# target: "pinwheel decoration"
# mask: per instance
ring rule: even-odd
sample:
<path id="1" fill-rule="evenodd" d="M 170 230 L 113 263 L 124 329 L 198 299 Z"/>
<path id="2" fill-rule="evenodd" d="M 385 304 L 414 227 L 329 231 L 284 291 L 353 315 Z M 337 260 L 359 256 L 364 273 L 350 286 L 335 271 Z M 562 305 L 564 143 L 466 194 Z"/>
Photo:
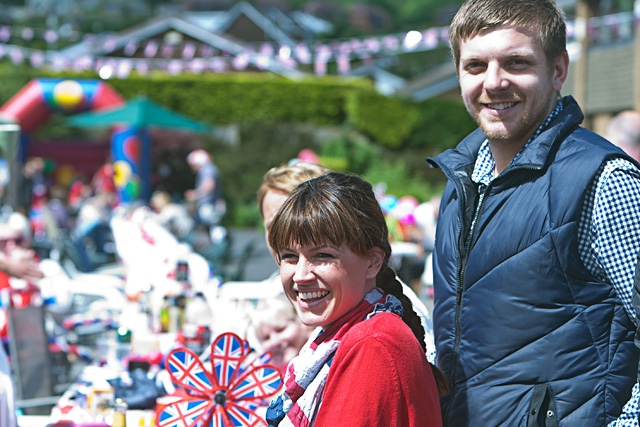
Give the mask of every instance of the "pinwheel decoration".
<path id="1" fill-rule="evenodd" d="M 217 337 L 212 344 L 208 360 L 202 361 L 200 357 L 187 348 L 176 348 L 168 353 L 165 364 L 173 383 L 178 387 L 172 397 L 171 402 L 158 408 L 156 425 L 160 427 L 264 427 L 268 425 L 256 410 L 266 399 L 275 395 L 281 387 L 280 372 L 276 367 L 268 364 L 265 357 L 256 358 L 251 364 L 246 360 L 250 350 L 248 343 L 233 333 L 226 333 Z M 206 364 L 210 364 L 211 369 L 207 369 Z"/>

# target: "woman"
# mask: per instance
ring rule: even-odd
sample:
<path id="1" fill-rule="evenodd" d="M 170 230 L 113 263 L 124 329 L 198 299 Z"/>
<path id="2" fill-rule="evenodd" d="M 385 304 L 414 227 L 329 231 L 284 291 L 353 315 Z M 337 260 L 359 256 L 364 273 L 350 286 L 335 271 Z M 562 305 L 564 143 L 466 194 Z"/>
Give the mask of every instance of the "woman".
<path id="1" fill-rule="evenodd" d="M 319 164 L 302 161 L 293 164 L 283 165 L 274 167 L 267 171 L 263 177 L 263 181 L 257 193 L 257 197 L 260 214 L 263 220 L 267 242 L 271 223 L 282 204 L 299 184 L 310 179 L 329 173 L 330 169 Z M 411 288 L 401 281 L 403 293 L 411 300 L 414 309 L 418 315 L 425 331 L 425 341 L 427 352 L 427 359 L 433 363 L 436 355 L 431 316 L 427 308 Z M 277 274 L 265 282 L 265 286 L 273 286 L 281 287 L 279 277 Z M 308 334 L 303 328 L 301 332 Z"/>
<path id="2" fill-rule="evenodd" d="M 332 172 L 301 184 L 284 203 L 270 225 L 268 240 L 279 265 L 283 289 L 303 323 L 316 328 L 308 342 L 287 367 L 284 380 L 285 391 L 271 403 L 267 413 L 267 420 L 271 426 L 384 426 L 407 427 L 441 426 L 441 418 L 435 372 L 444 393 L 446 387 L 438 371 L 425 358 L 424 329 L 389 264 L 391 251 L 385 219 L 370 184 L 357 176 Z"/>

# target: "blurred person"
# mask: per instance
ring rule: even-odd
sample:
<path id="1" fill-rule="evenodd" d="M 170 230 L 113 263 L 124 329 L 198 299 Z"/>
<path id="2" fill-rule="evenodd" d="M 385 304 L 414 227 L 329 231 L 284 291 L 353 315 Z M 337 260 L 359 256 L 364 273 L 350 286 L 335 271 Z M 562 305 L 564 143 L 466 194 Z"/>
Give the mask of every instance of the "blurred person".
<path id="1" fill-rule="evenodd" d="M 447 386 L 436 381 L 443 378 L 437 369 L 426 360 L 423 328 L 419 318 L 388 263 L 391 253 L 389 235 L 384 216 L 370 184 L 358 176 L 331 172 L 300 184 L 286 200 L 271 222 L 269 242 L 278 263 L 283 290 L 303 323 L 316 329 L 298 355 L 290 361 L 285 371 L 284 390 L 268 407 L 266 419 L 270 426 L 288 425 L 305 426 L 370 426 L 421 427 L 442 425 L 438 396 Z"/>
<path id="2" fill-rule="evenodd" d="M 553 0 L 466 0 L 454 16 L 448 35 L 464 104 L 479 127 L 455 147 L 428 161 L 431 166 L 442 169 L 448 180 L 440 203 L 434 253 L 434 328 L 436 332 L 437 365 L 449 379 L 451 393 L 441 400 L 445 426 L 638 426 L 638 350 L 634 345 L 636 315 L 632 302 L 633 279 L 640 242 L 640 170 L 634 160 L 604 138 L 579 126 L 585 116 L 573 97 L 559 95 L 568 74 L 565 14 Z"/>
<path id="3" fill-rule="evenodd" d="M 0 225 L 0 255 L 10 262 L 27 260 L 32 262 L 37 265 L 40 261 L 39 257 L 32 249 L 33 239 L 33 235 L 30 221 L 26 216 L 18 212 L 12 212 L 5 222 Z M 31 294 L 37 293 L 37 288 L 36 283 L 13 275 L 8 272 L 0 272 L 0 288 L 5 288 L 12 287 L 17 291 L 23 293 L 28 303 Z"/>
<path id="4" fill-rule="evenodd" d="M 626 110 L 615 115 L 610 121 L 608 125 L 604 136 L 615 145 L 619 147 L 634 159 L 640 162 L 640 112 L 631 110 Z"/>
<path id="5" fill-rule="evenodd" d="M 289 361 L 296 356 L 309 337 L 313 329 L 304 325 L 299 320 L 293 307 L 282 293 L 276 296 L 259 300 L 255 308 L 250 315 L 251 327 L 249 333 L 249 341 L 258 354 L 268 352 L 272 355 L 269 363 L 279 368 L 284 374 L 284 369 Z"/>
<path id="6" fill-rule="evenodd" d="M 89 272 L 94 270 L 97 264 L 103 264 L 110 261 L 114 258 L 114 248 L 110 247 L 112 238 L 111 234 L 110 221 L 113 211 L 113 195 L 104 191 L 96 194 L 84 200 L 79 209 L 71 235 L 72 240 L 77 252 L 78 262 L 77 268 L 82 272 Z"/>
<path id="7" fill-rule="evenodd" d="M 150 207 L 156 214 L 155 218 L 158 222 L 169 230 L 177 239 L 182 241 L 186 238 L 193 228 L 194 224 L 194 220 L 189 214 L 185 206 L 178 203 L 173 202 L 168 192 L 164 191 L 156 191 L 151 195 L 150 202 Z"/>
<path id="8" fill-rule="evenodd" d="M 5 278 L 12 277 L 24 280 L 31 283 L 35 283 L 40 279 L 44 277 L 38 266 L 39 260 L 35 252 L 30 248 L 33 236 L 30 223 L 26 216 L 18 212 L 14 212 L 2 223 L 0 223 L 0 277 L 3 273 Z"/>
<path id="9" fill-rule="evenodd" d="M 29 214 L 33 207 L 39 205 L 40 201 L 47 193 L 47 181 L 44 173 L 45 165 L 45 160 L 41 157 L 31 157 L 25 160 L 23 167 L 23 177 L 20 190 L 18 194 L 17 206 L 16 210 L 24 214 Z"/>
<path id="10" fill-rule="evenodd" d="M 195 204 L 196 213 L 195 217 L 197 223 L 209 226 L 218 224 L 226 212 L 226 204 L 223 198 L 219 171 L 209 153 L 202 149 L 196 149 L 189 153 L 187 157 L 187 162 L 196 175 L 195 188 L 188 190 L 183 194 L 186 200 Z"/>
<path id="11" fill-rule="evenodd" d="M 0 426 L 5 427 L 17 427 L 17 420 L 15 402 L 15 389 L 14 389 L 11 366 L 7 355 L 3 345 L 0 345 Z"/>
<path id="12" fill-rule="evenodd" d="M 429 201 L 420 204 L 413 213 L 417 221 L 423 231 L 424 237 L 422 243 L 426 255 L 424 268 L 420 278 L 421 289 L 419 295 L 426 293 L 427 298 L 433 298 L 433 251 L 435 244 L 435 236 L 437 224 L 438 212 L 440 205 L 440 195 L 432 197 Z"/>

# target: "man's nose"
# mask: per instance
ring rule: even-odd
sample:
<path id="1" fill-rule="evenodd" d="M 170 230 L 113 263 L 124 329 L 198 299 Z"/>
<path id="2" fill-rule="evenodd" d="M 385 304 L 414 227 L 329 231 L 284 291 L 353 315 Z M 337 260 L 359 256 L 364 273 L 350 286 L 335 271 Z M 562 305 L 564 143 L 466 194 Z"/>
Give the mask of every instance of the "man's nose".
<path id="1" fill-rule="evenodd" d="M 486 90 L 490 91 L 503 90 L 509 87 L 509 83 L 508 78 L 506 71 L 498 64 L 493 62 L 488 64 L 487 69 L 485 73 L 484 86 Z"/>

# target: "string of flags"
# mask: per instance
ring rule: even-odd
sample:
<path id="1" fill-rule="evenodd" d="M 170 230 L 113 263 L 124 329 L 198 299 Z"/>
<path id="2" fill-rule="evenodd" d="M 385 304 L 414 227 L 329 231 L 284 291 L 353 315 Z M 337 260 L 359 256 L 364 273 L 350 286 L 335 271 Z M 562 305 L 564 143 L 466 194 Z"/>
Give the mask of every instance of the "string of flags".
<path id="1" fill-rule="evenodd" d="M 292 46 L 269 43 L 243 43 L 241 51 L 233 53 L 217 49 L 210 45 L 191 41 L 177 45 L 156 40 L 130 41 L 122 49 L 123 57 L 105 56 L 117 49 L 115 36 L 103 36 L 87 35 L 80 37 L 78 33 L 69 30 L 37 29 L 26 27 L 13 27 L 0 25 L 0 59 L 8 59 L 16 65 L 26 63 L 35 68 L 48 66 L 57 71 L 77 71 L 95 70 L 104 78 L 116 77 L 125 78 L 134 70 L 143 75 L 153 70 L 163 70 L 171 74 L 213 72 L 241 71 L 253 67 L 263 70 L 276 66 L 283 70 L 311 72 L 317 75 L 327 75 L 330 71 L 329 64 L 333 62 L 337 74 L 348 75 L 354 62 L 367 64 L 380 57 L 448 48 L 448 27 L 433 27 L 422 31 L 412 30 L 407 32 L 323 42 L 312 42 L 304 41 Z M 576 41 L 588 35 L 590 42 L 595 43 L 632 38 L 640 22 L 639 13 L 632 11 L 592 18 L 587 22 L 567 21 L 568 42 Z M 29 41 L 37 39 L 45 41 L 50 48 L 60 40 L 80 40 L 97 42 L 105 54 L 99 55 L 87 55 L 71 58 L 60 51 L 49 48 L 45 50 L 33 49 L 16 44 L 19 40 Z"/>

